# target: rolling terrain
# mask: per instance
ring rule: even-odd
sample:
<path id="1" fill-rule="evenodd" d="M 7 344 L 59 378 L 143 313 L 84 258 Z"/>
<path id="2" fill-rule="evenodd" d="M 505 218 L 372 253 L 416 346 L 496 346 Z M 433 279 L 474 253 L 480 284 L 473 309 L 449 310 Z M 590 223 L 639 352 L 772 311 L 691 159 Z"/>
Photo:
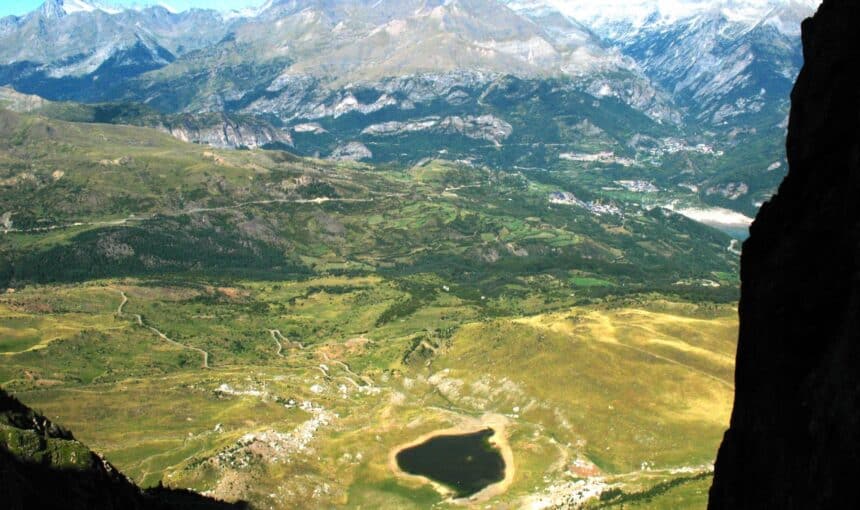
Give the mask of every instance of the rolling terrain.
<path id="1" fill-rule="evenodd" d="M 116 9 L 81 0 L 49 0 L 30 14 L 0 18 L 0 386 L 36 412 L 13 406 L 15 415 L 40 416 L 75 432 L 47 435 L 39 450 L 21 450 L 19 418 L 0 423 L 0 449 L 29 462 L 60 444 L 130 477 L 119 485 L 133 497 L 201 495 L 258 508 L 664 508 L 702 508 L 732 406 L 740 250 L 753 217 L 784 176 L 788 91 L 803 61 L 796 25 L 816 7 L 813 1 L 714 2 L 707 10 L 694 2 L 603 4 L 533 0 L 273 0 L 247 11 L 190 10 L 177 13 L 162 7 Z M 500 481 L 468 501 L 452 499 L 450 487 L 403 473 L 396 452 L 442 432 L 469 434 L 489 429 L 506 467 Z M 75 463 L 62 454 L 51 457 L 64 469 Z"/>
<path id="2" fill-rule="evenodd" d="M 227 151 L 180 141 L 155 129 L 69 121 L 2 111 L 2 271 L 5 293 L 0 296 L 0 385 L 66 427 L 142 486 L 189 488 L 220 499 L 283 508 L 331 506 L 405 508 L 448 503 L 430 487 L 397 480 L 388 464 L 391 451 L 425 433 L 484 420 L 502 420 L 513 456 L 514 481 L 494 501 L 501 505 L 569 505 L 606 493 L 603 504 L 654 497 L 697 499 L 731 406 L 737 264 L 729 236 L 651 203 L 624 187 L 602 199 L 589 194 L 589 182 L 441 160 L 403 167 L 307 159 L 272 150 Z M 589 163 L 570 161 L 571 167 L 587 175 Z"/>
<path id="3" fill-rule="evenodd" d="M 40 287 L 3 297 L 3 323 L 30 334 L 4 352 L 3 385 L 53 418 L 74 428 L 79 436 L 144 487 L 162 482 L 229 500 L 244 499 L 263 507 L 375 506 L 389 508 L 419 508 L 442 499 L 429 488 L 395 482 L 387 461 L 391 450 L 427 432 L 458 425 L 494 413 L 504 416 L 517 471 L 510 489 L 493 501 L 515 505 L 570 502 L 583 492 L 616 489 L 632 494 L 668 482 L 706 475 L 731 406 L 730 374 L 736 329 L 733 306 L 703 306 L 649 299 L 613 301 L 546 314 L 485 319 L 452 296 L 441 296 L 408 319 L 374 328 L 375 321 L 400 296 L 377 279 L 328 278 L 295 283 L 248 283 L 220 289 L 147 281 L 93 281 L 84 286 Z M 208 352 L 209 366 L 204 369 L 198 350 Z M 124 293 L 129 298 L 121 315 L 117 309 Z M 164 331 L 174 342 L 168 342 L 149 327 Z"/>

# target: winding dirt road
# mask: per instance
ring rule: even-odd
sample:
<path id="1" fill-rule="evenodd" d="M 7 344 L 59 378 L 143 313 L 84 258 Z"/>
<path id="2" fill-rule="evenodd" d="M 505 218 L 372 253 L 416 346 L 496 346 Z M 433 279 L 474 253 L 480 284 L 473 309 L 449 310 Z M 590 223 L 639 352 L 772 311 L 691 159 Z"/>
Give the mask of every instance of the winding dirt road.
<path id="1" fill-rule="evenodd" d="M 366 376 L 359 375 L 352 371 L 350 367 L 345 363 L 339 360 L 332 359 L 324 352 L 321 353 L 326 362 L 330 364 L 334 364 L 340 367 L 344 371 L 348 374 L 355 378 L 363 381 L 368 387 L 373 388 L 374 386 L 374 381 Z M 356 383 L 350 379 L 351 382 Z"/>
<path id="2" fill-rule="evenodd" d="M 117 309 L 117 316 L 122 317 L 128 315 L 134 318 L 138 325 L 148 329 L 165 341 L 179 348 L 190 350 L 200 353 L 202 357 L 202 363 L 201 367 L 205 369 L 210 369 L 208 361 L 209 357 L 209 353 L 202 349 L 184 344 L 173 340 L 157 329 L 145 323 L 140 314 L 128 314 L 123 311 L 125 305 L 129 302 L 129 298 L 124 291 L 119 290 L 122 300 Z"/>
<path id="3" fill-rule="evenodd" d="M 277 350 L 276 355 L 280 357 L 284 357 L 282 353 L 283 347 L 278 337 L 278 336 L 282 336 L 278 330 L 270 329 L 269 332 L 272 338 L 275 342 L 277 346 Z"/>
<path id="4" fill-rule="evenodd" d="M 276 329 L 268 330 L 272 337 L 278 345 L 278 350 L 277 354 L 282 357 L 284 356 L 281 353 L 283 348 L 283 344 L 287 344 L 288 347 L 291 348 L 295 347 L 302 350 L 306 347 L 299 342 L 295 342 L 290 340 L 283 336 L 280 330 Z"/>

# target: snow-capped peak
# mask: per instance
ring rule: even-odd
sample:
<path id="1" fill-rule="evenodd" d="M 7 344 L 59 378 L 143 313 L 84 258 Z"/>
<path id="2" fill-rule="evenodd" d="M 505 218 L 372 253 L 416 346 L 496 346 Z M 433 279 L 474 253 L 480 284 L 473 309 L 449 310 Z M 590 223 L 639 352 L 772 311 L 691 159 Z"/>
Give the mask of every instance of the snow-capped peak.
<path id="1" fill-rule="evenodd" d="M 84 0 L 47 0 L 40 9 L 43 14 L 49 17 L 60 17 L 77 13 L 91 13 L 95 11 L 100 11 L 109 14 L 116 14 L 123 11 L 117 8 L 103 6 L 92 2 L 88 2 Z"/>
<path id="2" fill-rule="evenodd" d="M 250 7 L 242 9 L 234 9 L 223 11 L 221 14 L 223 19 L 228 20 L 239 18 L 251 18 L 259 16 L 264 12 L 272 8 L 274 4 L 274 0 L 268 0 L 258 7 Z"/>
<path id="3" fill-rule="evenodd" d="M 61 0 L 62 10 L 67 14 L 71 14 L 77 12 L 90 12 L 94 11 L 98 9 L 97 7 L 82 0 Z"/>
<path id="4" fill-rule="evenodd" d="M 267 10 L 273 6 L 274 0 L 267 0 L 264 4 L 255 9 L 256 12 L 261 12 Z"/>
<path id="5" fill-rule="evenodd" d="M 625 24 L 631 27 L 642 27 L 647 24 L 667 24 L 698 15 L 717 12 L 729 21 L 752 25 L 757 24 L 776 9 L 792 6 L 811 15 L 820 4 L 822 0 L 604 0 L 597 2 L 590 0 L 543 0 L 567 15 L 598 29 L 616 24 Z M 536 0 L 527 1 L 515 0 L 508 4 L 533 4 Z"/>

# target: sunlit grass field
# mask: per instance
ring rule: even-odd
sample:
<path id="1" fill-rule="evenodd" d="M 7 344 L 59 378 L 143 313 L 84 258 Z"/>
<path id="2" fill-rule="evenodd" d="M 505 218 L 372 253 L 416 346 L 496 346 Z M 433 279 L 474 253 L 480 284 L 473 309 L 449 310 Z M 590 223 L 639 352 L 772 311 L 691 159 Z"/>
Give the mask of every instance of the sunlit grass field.
<path id="1" fill-rule="evenodd" d="M 81 285 L 35 286 L 0 297 L 1 357 L 0 382 L 25 402 L 60 423 L 142 485 L 166 484 L 191 488 L 229 499 L 246 499 L 262 507 L 425 508 L 445 501 L 429 487 L 397 480 L 387 461 L 392 450 L 423 434 L 494 414 L 503 416 L 517 471 L 512 486 L 492 504 L 515 507 L 562 500 L 575 486 L 596 478 L 622 492 L 626 507 L 645 504 L 636 494 L 675 480 L 681 480 L 650 497 L 647 508 L 700 508 L 713 457 L 731 409 L 731 378 L 736 329 L 735 309 L 728 305 L 695 305 L 648 296 L 604 300 L 600 303 L 533 315 L 492 316 L 443 290 L 415 312 L 377 326 L 385 311 L 408 298 L 400 287 L 381 277 L 328 277 L 289 282 L 236 281 L 222 287 L 194 281 L 102 280 Z M 201 368 L 199 353 L 182 345 L 209 352 L 210 369 Z M 181 345 L 165 342 L 150 326 Z M 129 298 L 120 315 L 121 292 Z"/>
<path id="2" fill-rule="evenodd" d="M 390 459 L 397 448 L 437 430 L 494 425 L 514 457 L 504 489 L 482 505 L 498 508 L 609 505 L 699 508 L 730 407 L 736 330 L 737 262 L 727 235 L 670 212 L 660 204 L 696 199 L 669 188 L 645 197 L 621 189 L 597 192 L 620 177 L 611 170 L 567 162 L 557 173 L 494 169 L 465 161 L 425 160 L 403 168 L 305 159 L 280 151 L 226 151 L 180 142 L 156 131 L 132 127 L 73 123 L 0 111 L 0 218 L 0 386 L 65 427 L 140 484 L 185 487 L 227 500 L 247 500 L 258 508 L 419 508 L 455 506 L 428 484 L 397 476 Z M 559 191 L 575 193 L 581 202 L 566 204 L 550 200 Z M 598 199 L 616 212 L 603 214 L 582 204 Z"/>

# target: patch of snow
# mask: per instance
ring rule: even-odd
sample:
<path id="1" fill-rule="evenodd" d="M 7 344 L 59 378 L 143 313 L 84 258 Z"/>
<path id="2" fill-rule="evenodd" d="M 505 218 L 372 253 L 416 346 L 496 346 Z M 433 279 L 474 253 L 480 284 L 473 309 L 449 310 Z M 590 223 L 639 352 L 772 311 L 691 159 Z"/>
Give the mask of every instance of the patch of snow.
<path id="1" fill-rule="evenodd" d="M 92 12 L 99 9 L 97 7 L 81 0 L 62 0 L 62 9 L 66 14 L 70 14 L 80 12 Z"/>
<path id="2" fill-rule="evenodd" d="M 605 0 L 598 2 L 591 0 L 544 0 L 546 4 L 554 7 L 566 15 L 586 23 L 606 35 L 617 35 L 620 27 L 639 29 L 647 25 L 662 24 L 670 24 L 686 18 L 713 12 L 717 12 L 731 22 L 753 25 L 772 16 L 772 12 L 781 7 L 792 7 L 810 16 L 820 4 L 822 0 L 623 0 Z M 780 28 L 781 17 L 777 17 L 770 22 Z M 790 35 L 797 27 L 784 27 Z"/>
<path id="3" fill-rule="evenodd" d="M 596 93 L 597 97 L 606 97 L 611 96 L 614 94 L 612 89 L 608 83 L 604 83 Z"/>

